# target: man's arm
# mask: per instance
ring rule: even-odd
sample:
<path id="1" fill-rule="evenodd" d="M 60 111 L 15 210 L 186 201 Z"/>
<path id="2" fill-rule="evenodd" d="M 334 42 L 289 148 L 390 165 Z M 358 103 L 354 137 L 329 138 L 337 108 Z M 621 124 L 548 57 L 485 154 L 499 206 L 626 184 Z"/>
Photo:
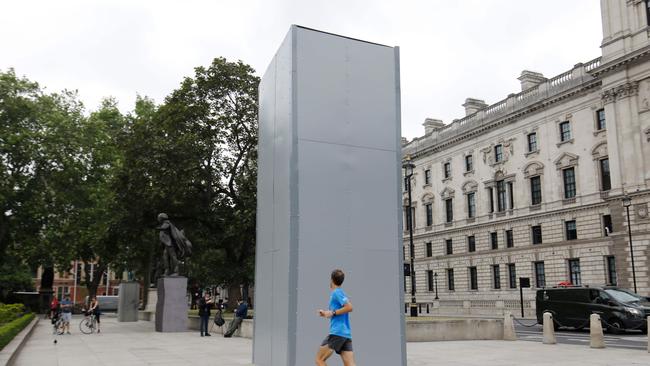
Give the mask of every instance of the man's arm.
<path id="1" fill-rule="evenodd" d="M 351 303 L 351 302 L 348 301 L 343 307 L 334 311 L 331 311 L 327 312 L 329 313 L 327 317 L 330 318 L 334 316 L 340 315 L 352 312 L 353 311 L 353 307 Z"/>

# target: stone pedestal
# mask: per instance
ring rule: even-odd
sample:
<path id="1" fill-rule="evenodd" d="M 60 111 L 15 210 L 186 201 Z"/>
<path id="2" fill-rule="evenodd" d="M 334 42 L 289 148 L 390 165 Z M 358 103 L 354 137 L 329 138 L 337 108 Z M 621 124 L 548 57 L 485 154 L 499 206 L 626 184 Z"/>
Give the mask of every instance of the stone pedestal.
<path id="1" fill-rule="evenodd" d="M 118 322 L 138 322 L 139 289 L 139 282 L 122 282 L 119 286 L 118 314 L 117 318 Z"/>
<path id="2" fill-rule="evenodd" d="M 187 288 L 187 277 L 164 277 L 159 279 L 157 285 L 157 296 L 155 323 L 155 328 L 157 332 L 182 332 L 187 331 L 188 315 L 188 307 L 186 298 Z"/>

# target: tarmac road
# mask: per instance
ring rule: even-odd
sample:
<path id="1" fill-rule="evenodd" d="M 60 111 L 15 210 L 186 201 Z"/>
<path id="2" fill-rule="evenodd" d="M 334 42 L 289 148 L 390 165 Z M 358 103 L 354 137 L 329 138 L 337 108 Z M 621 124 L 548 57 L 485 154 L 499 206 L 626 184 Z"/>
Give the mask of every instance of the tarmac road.
<path id="1" fill-rule="evenodd" d="M 605 332 L 604 336 L 606 347 L 641 350 L 647 351 L 648 336 L 638 331 L 630 331 L 622 334 L 613 334 Z M 568 344 L 589 346 L 589 329 L 585 328 L 581 330 L 565 329 L 561 329 L 555 332 L 557 342 L 561 344 Z M 515 322 L 515 329 L 519 340 L 525 341 L 542 342 L 543 337 L 541 324 L 533 327 L 526 327 Z M 535 321 L 530 319 L 517 320 L 526 325 L 535 323 Z"/>

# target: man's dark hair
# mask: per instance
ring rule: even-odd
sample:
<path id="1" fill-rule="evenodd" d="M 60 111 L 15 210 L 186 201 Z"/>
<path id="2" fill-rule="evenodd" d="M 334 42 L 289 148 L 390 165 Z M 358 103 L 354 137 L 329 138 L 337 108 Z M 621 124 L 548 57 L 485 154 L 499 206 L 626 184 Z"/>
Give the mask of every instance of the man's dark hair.
<path id="1" fill-rule="evenodd" d="M 345 277 L 345 275 L 343 271 L 339 269 L 336 269 L 332 271 L 331 275 L 331 279 L 333 283 L 337 286 L 341 286 L 343 284 Z"/>

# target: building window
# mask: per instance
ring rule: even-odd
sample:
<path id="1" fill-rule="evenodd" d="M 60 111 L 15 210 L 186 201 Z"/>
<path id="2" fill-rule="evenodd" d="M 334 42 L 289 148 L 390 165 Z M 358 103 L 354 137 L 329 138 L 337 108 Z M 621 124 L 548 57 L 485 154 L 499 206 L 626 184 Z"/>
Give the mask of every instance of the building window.
<path id="1" fill-rule="evenodd" d="M 494 211 L 494 204 L 493 189 L 491 188 L 486 189 L 488 190 L 489 201 L 490 213 L 493 213 Z"/>
<path id="2" fill-rule="evenodd" d="M 454 272 L 453 268 L 450 268 L 446 270 L 447 274 L 447 282 L 448 290 L 450 291 L 454 291 L 455 287 L 454 280 Z"/>
<path id="3" fill-rule="evenodd" d="M 467 194 L 467 200 L 468 218 L 474 218 L 476 214 L 475 196 L 475 192 L 472 192 Z"/>
<path id="4" fill-rule="evenodd" d="M 576 195 L 576 188 L 575 175 L 574 168 L 572 167 L 563 170 L 564 192 L 564 198 L 567 199 L 574 198 Z"/>
<path id="5" fill-rule="evenodd" d="M 427 270 L 427 280 L 428 290 L 429 292 L 434 291 L 434 286 L 433 271 L 431 270 Z"/>
<path id="6" fill-rule="evenodd" d="M 426 248 L 426 257 L 432 257 L 432 243 L 430 242 L 428 242 L 425 244 Z"/>
<path id="7" fill-rule="evenodd" d="M 613 229 L 611 215 L 604 215 L 602 216 L 603 220 L 603 228 L 604 236 L 609 236 L 609 234 L 613 232 Z"/>
<path id="8" fill-rule="evenodd" d="M 506 237 L 506 242 L 507 248 L 511 248 L 514 247 L 514 243 L 513 232 L 512 230 L 507 230 L 505 231 Z"/>
<path id="9" fill-rule="evenodd" d="M 508 182 L 507 185 L 509 196 L 509 208 L 512 209 L 514 208 L 514 189 L 513 184 L 512 182 Z"/>
<path id="10" fill-rule="evenodd" d="M 426 226 L 432 226 L 433 221 L 432 204 L 431 205 L 430 203 L 425 205 L 426 217 Z"/>
<path id="11" fill-rule="evenodd" d="M 502 180 L 496 182 L 497 194 L 497 209 L 500 213 L 506 209 L 506 189 L 505 182 Z"/>
<path id="12" fill-rule="evenodd" d="M 616 268 L 615 257 L 613 256 L 607 256 L 606 259 L 607 272 L 608 280 L 608 285 L 612 285 L 613 286 L 617 285 L 617 277 Z"/>
<path id="13" fill-rule="evenodd" d="M 534 262 L 535 273 L 536 285 L 537 288 L 541 288 L 545 287 L 545 273 L 544 264 L 543 260 L 538 262 Z"/>
<path id="14" fill-rule="evenodd" d="M 429 169 L 425 170 L 425 185 L 431 184 L 431 171 L 432 170 Z"/>
<path id="15" fill-rule="evenodd" d="M 531 133 L 527 135 L 528 151 L 528 152 L 532 152 L 537 151 L 537 138 L 536 133 Z"/>
<path id="16" fill-rule="evenodd" d="M 600 109 L 596 111 L 597 125 L 597 130 L 602 130 L 606 129 L 606 124 L 605 113 L 604 109 Z"/>
<path id="17" fill-rule="evenodd" d="M 451 223 L 453 220 L 453 199 L 450 198 L 445 200 L 446 216 L 446 221 L 447 223 Z"/>
<path id="18" fill-rule="evenodd" d="M 473 169 L 473 157 L 472 155 L 469 155 L 465 156 L 465 171 L 467 172 L 471 172 Z"/>
<path id="19" fill-rule="evenodd" d="M 608 158 L 606 158 L 599 161 L 601 177 L 601 190 L 604 191 L 609 191 L 611 188 L 610 171 L 609 166 L 609 162 Z"/>
<path id="20" fill-rule="evenodd" d="M 566 240 L 573 240 L 577 239 L 577 233 L 576 222 L 575 220 L 565 221 L 565 230 Z"/>
<path id="21" fill-rule="evenodd" d="M 446 254 L 448 255 L 452 255 L 453 253 L 453 243 L 452 239 L 447 239 L 445 240 L 446 246 Z"/>
<path id="22" fill-rule="evenodd" d="M 508 272 L 509 284 L 509 288 L 513 289 L 517 288 L 516 271 L 516 266 L 514 263 L 510 263 L 509 265 L 508 263 Z"/>
<path id="23" fill-rule="evenodd" d="M 478 290 L 478 286 L 477 269 L 476 267 L 469 267 L 468 270 L 469 270 L 470 284 L 470 290 Z"/>
<path id="24" fill-rule="evenodd" d="M 570 122 L 569 121 L 565 121 L 559 124 L 560 134 L 560 138 L 562 142 L 564 142 L 570 140 L 571 138 Z"/>
<path id="25" fill-rule="evenodd" d="M 491 247 L 493 250 L 498 249 L 498 237 L 497 232 L 492 232 L 491 234 L 490 232 L 490 237 Z"/>
<path id="26" fill-rule="evenodd" d="M 495 162 L 501 162 L 503 159 L 503 148 L 501 144 L 494 146 L 495 158 Z"/>
<path id="27" fill-rule="evenodd" d="M 647 22 L 649 26 L 650 24 L 650 2 L 649 0 L 645 0 L 646 16 Z"/>
<path id="28" fill-rule="evenodd" d="M 536 225 L 531 227 L 532 240 L 532 244 L 536 245 L 537 244 L 541 244 L 542 242 L 542 229 L 540 225 Z"/>
<path id="29" fill-rule="evenodd" d="M 408 208 L 409 207 L 405 208 L 406 224 L 407 224 L 406 231 L 408 231 L 412 228 L 415 228 L 415 208 L 411 206 L 410 215 L 409 212 Z"/>
<path id="30" fill-rule="evenodd" d="M 541 180 L 541 176 L 535 176 L 530 178 L 531 194 L 531 203 L 532 205 L 536 205 L 541 204 L 542 200 Z"/>
<path id="31" fill-rule="evenodd" d="M 451 165 L 448 161 L 446 164 L 445 162 L 443 166 L 444 170 L 444 178 L 450 178 L 451 176 Z"/>
<path id="32" fill-rule="evenodd" d="M 404 177 L 404 190 L 405 192 L 408 191 L 409 182 L 409 178 L 408 177 Z"/>
<path id="33" fill-rule="evenodd" d="M 493 278 L 493 288 L 496 289 L 500 289 L 501 287 L 500 270 L 500 266 L 498 265 L 494 265 L 492 266 Z"/>
<path id="34" fill-rule="evenodd" d="M 580 264 L 580 263 L 579 259 L 571 259 L 568 261 L 570 276 L 570 280 L 571 284 L 577 286 L 581 285 Z"/>
<path id="35" fill-rule="evenodd" d="M 468 236 L 467 240 L 468 242 L 468 252 L 474 252 L 476 251 L 475 236 L 471 235 L 473 236 Z"/>

